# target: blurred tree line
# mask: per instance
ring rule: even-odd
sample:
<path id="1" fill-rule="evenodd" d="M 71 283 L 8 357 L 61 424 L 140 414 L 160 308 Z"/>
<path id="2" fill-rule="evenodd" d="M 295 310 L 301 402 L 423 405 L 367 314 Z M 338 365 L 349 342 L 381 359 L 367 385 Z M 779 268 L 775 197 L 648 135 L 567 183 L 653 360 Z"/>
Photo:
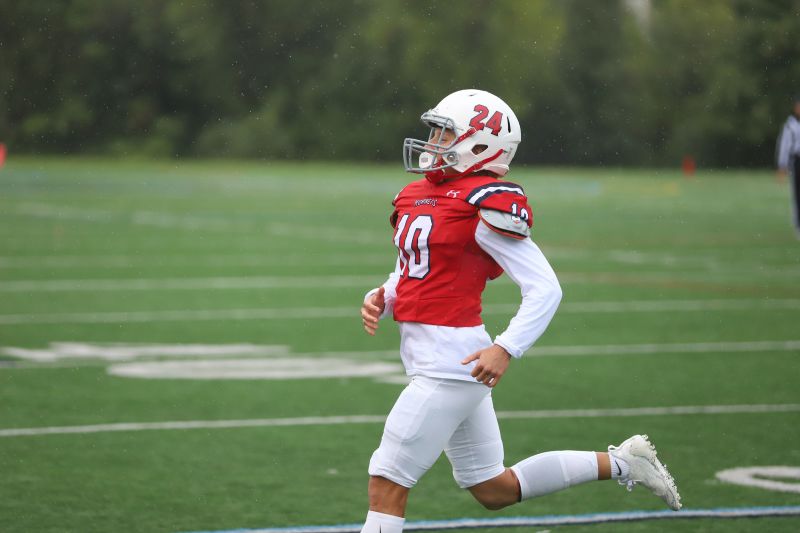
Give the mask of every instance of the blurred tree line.
<path id="1" fill-rule="evenodd" d="M 19 153 L 101 153 L 121 155 L 398 160 L 403 137 L 426 134 L 417 117 L 454 89 L 473 87 L 494 91 L 513 106 L 524 128 L 518 160 L 529 163 L 672 165 L 689 153 L 705 166 L 770 165 L 776 134 L 790 107 L 790 98 L 800 91 L 800 1 L 796 0 L 468 0 L 445 2 L 414 0 L 288 2 L 283 0 L 0 0 L 0 140 Z"/>

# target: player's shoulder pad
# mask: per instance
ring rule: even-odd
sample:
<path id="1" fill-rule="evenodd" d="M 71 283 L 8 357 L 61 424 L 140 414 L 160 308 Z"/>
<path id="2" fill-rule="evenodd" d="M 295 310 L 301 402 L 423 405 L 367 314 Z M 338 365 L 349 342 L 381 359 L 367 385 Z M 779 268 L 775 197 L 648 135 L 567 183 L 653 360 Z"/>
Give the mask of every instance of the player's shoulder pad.
<path id="1" fill-rule="evenodd" d="M 529 229 L 533 223 L 532 211 L 529 205 L 528 200 L 521 186 L 510 182 L 494 181 L 476 187 L 465 197 L 465 201 L 483 211 L 493 210 L 510 215 L 521 220 Z M 482 215 L 483 220 L 487 218 Z"/>
<path id="2" fill-rule="evenodd" d="M 493 181 L 477 186 L 468 193 L 464 200 L 477 207 L 484 207 L 483 204 L 492 198 L 499 196 L 516 197 L 526 199 L 525 193 L 522 187 L 514 183 L 493 180 Z"/>
<path id="3" fill-rule="evenodd" d="M 491 230 L 508 237 L 520 240 L 527 239 L 530 235 L 530 228 L 526 221 L 520 217 L 512 214 L 492 209 L 479 209 L 479 217 Z"/>

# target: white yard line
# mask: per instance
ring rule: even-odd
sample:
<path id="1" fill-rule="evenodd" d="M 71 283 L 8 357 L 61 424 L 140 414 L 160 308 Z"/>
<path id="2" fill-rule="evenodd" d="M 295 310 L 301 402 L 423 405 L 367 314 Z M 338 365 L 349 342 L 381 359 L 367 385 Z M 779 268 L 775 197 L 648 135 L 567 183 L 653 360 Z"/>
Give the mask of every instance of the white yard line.
<path id="1" fill-rule="evenodd" d="M 81 312 L 0 315 L 0 325 L 89 323 L 93 324 L 134 322 L 139 323 L 175 321 L 195 322 L 193 321 L 289 320 L 358 318 L 358 308 L 354 305 L 347 307 L 295 307 L 188 310 Z M 639 312 L 693 312 L 716 311 L 751 311 L 800 309 L 800 299 L 715 299 L 711 300 L 650 300 L 571 302 L 562 304 L 558 313 L 616 313 Z M 514 314 L 518 308 L 518 304 L 487 304 L 482 311 L 484 315 Z M 341 288 L 348 287 L 360 280 L 359 286 L 363 286 L 363 278 L 352 279 L 347 275 L 330 282 Z M 297 288 L 314 286 L 296 279 Z"/>
<path id="2" fill-rule="evenodd" d="M 653 300 L 607 301 L 567 302 L 560 305 L 558 311 L 562 313 L 607 313 L 630 312 L 715 311 L 763 310 L 776 309 L 800 309 L 800 299 L 784 298 L 780 299 L 707 299 Z M 515 313 L 519 306 L 514 304 L 489 304 L 484 307 L 484 313 L 492 314 Z"/>
<path id="3" fill-rule="evenodd" d="M 356 287 L 365 287 L 369 285 L 370 276 L 346 275 L 348 276 L 266 276 L 194 278 L 136 279 L 97 279 L 0 281 L 0 292 L 34 292 L 91 291 L 144 291 L 177 290 L 268 289 L 329 288 Z M 373 276 L 375 284 L 382 282 L 381 276 Z"/>
<path id="4" fill-rule="evenodd" d="M 339 359 L 357 360 L 360 364 L 382 360 L 396 361 L 398 357 L 398 350 L 344 351 L 330 351 L 299 353 L 293 353 L 288 346 L 282 345 L 234 344 L 177 344 L 52 342 L 45 348 L 6 347 L 0 346 L 0 354 L 14 357 L 14 361 L 0 361 L 0 368 L 70 368 L 104 365 L 110 362 L 181 360 L 190 360 L 197 362 L 208 360 L 220 363 L 234 359 L 249 359 L 255 362 L 262 358 L 280 358 L 324 360 Z M 58 364 L 59 361 L 69 361 L 65 363 Z"/>
<path id="5" fill-rule="evenodd" d="M 323 307 L 319 308 L 275 308 L 253 309 L 140 311 L 128 312 L 86 312 L 72 313 L 0 315 L 0 325 L 36 324 L 101 323 L 138 323 L 180 321 L 259 320 L 330 318 L 358 317 L 358 309 L 354 307 Z"/>
<path id="6" fill-rule="evenodd" d="M 329 416 L 226 420 L 177 421 L 140 423 L 121 423 L 89 425 L 0 429 L 0 437 L 13 437 L 64 434 L 78 434 L 158 430 L 219 429 L 257 427 L 285 427 L 384 423 L 385 415 L 346 415 L 344 416 Z M 800 404 L 744 404 L 742 405 L 714 405 L 628 408 L 544 410 L 526 411 L 498 411 L 497 416 L 501 419 L 550 419 L 690 415 L 703 415 L 800 412 Z"/>
<path id="7" fill-rule="evenodd" d="M 740 404 L 736 405 L 673 406 L 667 407 L 612 408 L 602 409 L 548 410 L 520 411 L 498 411 L 498 417 L 505 419 L 565 418 L 591 418 L 614 417 L 684 415 L 701 414 L 734 414 L 757 413 L 800 412 L 800 404 Z"/>
<path id="8" fill-rule="evenodd" d="M 278 357 L 291 355 L 289 347 L 284 345 L 261 345 L 244 343 L 232 344 L 159 344 L 137 343 L 130 344 L 114 343 L 51 342 L 47 348 L 0 347 L 1 354 L 39 363 L 47 363 L 67 359 L 117 361 L 126 361 L 158 357 L 183 358 L 215 358 L 253 356 L 263 357 L 267 356 Z"/>
<path id="9" fill-rule="evenodd" d="M 767 341 L 711 342 L 683 343 L 636 344 L 596 345 L 572 346 L 555 346 L 533 347 L 526 356 L 586 356 L 615 355 L 647 355 L 671 353 L 720 353 L 727 354 L 732 352 L 743 353 L 750 352 L 754 353 L 771 352 L 789 352 L 800 351 L 800 340 L 785 340 L 779 341 L 769 340 Z"/>

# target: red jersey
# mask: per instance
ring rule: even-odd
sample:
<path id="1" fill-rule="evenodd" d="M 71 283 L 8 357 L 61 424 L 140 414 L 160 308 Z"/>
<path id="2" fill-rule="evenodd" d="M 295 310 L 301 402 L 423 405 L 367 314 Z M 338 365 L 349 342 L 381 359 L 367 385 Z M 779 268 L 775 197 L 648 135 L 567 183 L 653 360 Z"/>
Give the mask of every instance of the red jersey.
<path id="1" fill-rule="evenodd" d="M 398 249 L 401 275 L 397 287 L 397 295 L 394 305 L 394 320 L 457 327 L 468 327 L 481 325 L 481 295 L 488 279 L 494 279 L 502 274 L 502 268 L 475 242 L 475 230 L 479 221 L 478 210 L 484 208 L 506 212 L 524 219 L 530 228 L 532 224 L 531 211 L 522 187 L 488 176 L 470 176 L 434 185 L 425 179 L 410 183 L 398 194 L 393 203 L 395 209 L 390 219 L 394 229 L 394 243 Z"/>

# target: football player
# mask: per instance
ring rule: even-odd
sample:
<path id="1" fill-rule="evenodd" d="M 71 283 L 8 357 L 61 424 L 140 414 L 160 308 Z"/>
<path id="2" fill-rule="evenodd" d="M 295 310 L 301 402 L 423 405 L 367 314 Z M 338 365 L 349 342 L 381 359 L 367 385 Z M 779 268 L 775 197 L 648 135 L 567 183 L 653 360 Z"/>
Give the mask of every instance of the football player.
<path id="1" fill-rule="evenodd" d="M 398 398 L 387 419 L 379 446 L 369 464 L 369 510 L 362 533 L 400 533 L 409 491 L 444 451 L 452 465 L 455 481 L 488 509 L 497 509 L 593 480 L 615 479 L 630 489 L 640 482 L 677 511 L 682 505 L 673 479 L 659 460 L 646 435 L 636 435 L 605 452 L 581 451 L 553 451 L 534 455 L 508 468 L 504 467 L 503 445 L 490 394 L 504 376 L 512 358 L 519 358 L 540 337 L 553 317 L 562 295 L 557 277 L 541 251 L 529 237 L 534 215 L 521 186 L 504 179 L 521 139 L 520 125 L 512 109 L 498 97 L 482 90 L 462 90 L 451 94 L 420 117 L 431 130 L 427 140 L 404 139 L 405 170 L 425 177 L 406 186 L 394 199 L 390 220 L 398 253 L 395 270 L 383 285 L 367 293 L 361 311 L 365 331 L 374 336 L 381 318 L 392 314 L 401 332 L 400 354 L 411 381 Z M 492 341 L 481 320 L 481 295 L 487 282 L 505 272 L 520 287 L 523 302 L 506 330 Z"/>

